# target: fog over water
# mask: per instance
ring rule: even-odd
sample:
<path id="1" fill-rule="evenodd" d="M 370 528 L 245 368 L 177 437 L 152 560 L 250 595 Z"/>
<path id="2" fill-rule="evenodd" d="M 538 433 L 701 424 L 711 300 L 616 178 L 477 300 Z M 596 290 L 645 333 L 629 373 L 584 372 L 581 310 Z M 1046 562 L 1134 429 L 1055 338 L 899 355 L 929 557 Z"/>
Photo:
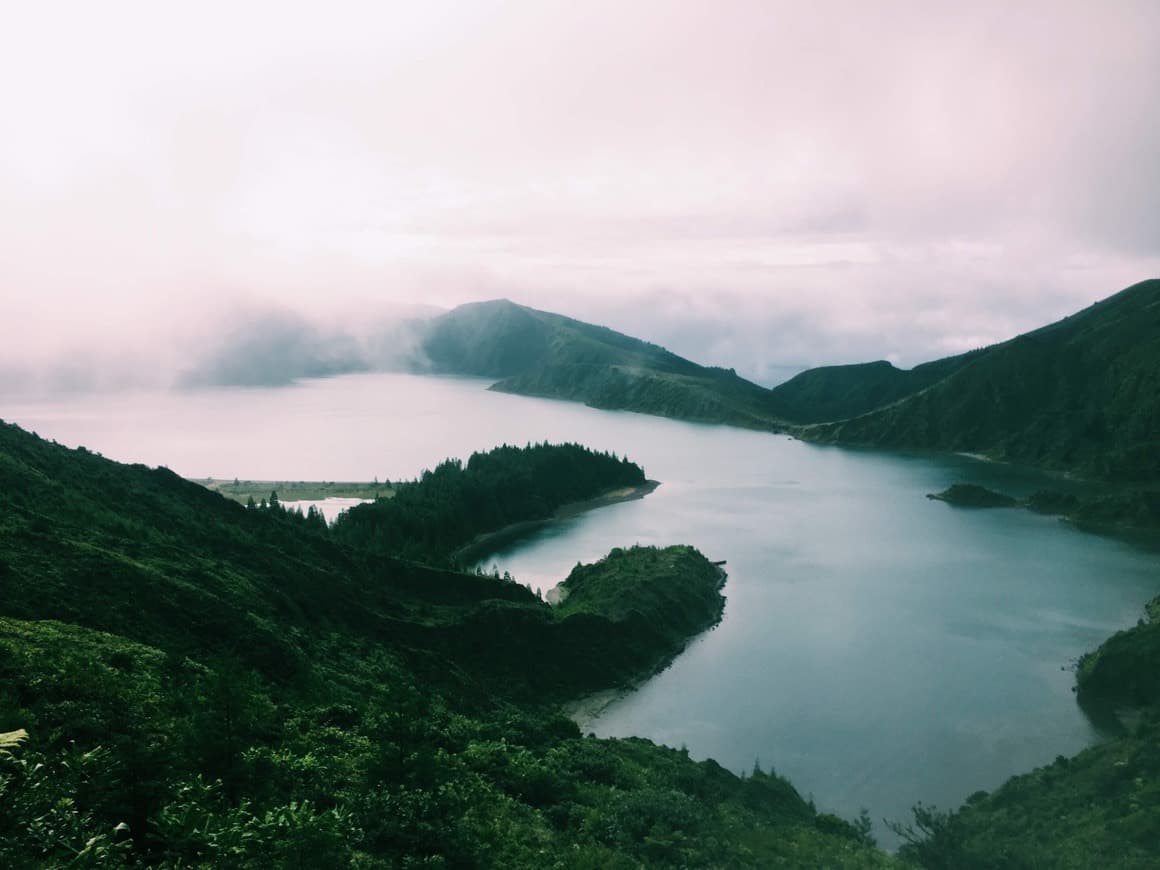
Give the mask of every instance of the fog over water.
<path id="1" fill-rule="evenodd" d="M 505 443 L 568 440 L 630 456 L 663 484 L 653 495 L 569 519 L 487 561 L 540 589 L 554 586 L 574 564 L 628 543 L 691 543 L 729 567 L 725 618 L 665 671 L 588 723 L 600 735 L 648 735 L 740 771 L 772 765 L 826 810 L 901 819 L 915 800 L 952 808 L 970 794 L 1099 739 L 1072 697 L 1074 658 L 1134 621 L 1160 588 L 1157 555 L 1021 511 L 961 511 L 923 497 L 961 479 L 1023 494 L 1043 477 L 959 457 L 841 451 L 764 434 L 485 392 L 486 381 L 393 375 L 415 358 L 416 321 L 465 302 L 501 298 L 597 323 L 770 386 L 806 367 L 886 359 L 903 367 L 994 343 L 1068 315 L 1160 270 L 1160 4 L 1154 0 L 813 0 L 426 0 L 419 2 L 233 0 L 170 4 L 142 0 L 6 3 L 0 43 L 0 418 L 120 461 L 164 465 L 190 478 L 340 481 L 411 478 L 442 460 Z"/>
<path id="2" fill-rule="evenodd" d="M 319 352 L 321 368 L 340 372 L 368 326 L 410 307 L 443 307 L 497 296 L 595 321 L 769 384 L 796 367 L 886 358 L 908 365 L 997 341 L 1058 318 L 1160 270 L 1160 5 L 1150 0 L 1002 2 L 790 0 L 587 0 L 437 0 L 410 4 L 341 0 L 326 5 L 268 0 L 210 0 L 186 6 L 127 0 L 87 3 L 49 1 L 8 5 L 0 48 L 5 134 L 0 140 L 0 393 L 147 385 L 201 375 L 223 375 L 241 360 L 233 343 L 281 340 L 244 383 L 266 383 L 293 362 L 286 346 Z"/>
<path id="3" fill-rule="evenodd" d="M 615 545 L 691 543 L 713 560 L 727 560 L 726 610 L 722 624 L 695 640 L 671 667 L 585 725 L 600 735 L 645 735 L 741 771 L 772 766 L 826 809 L 852 816 L 865 806 L 875 820 L 904 818 L 915 800 L 951 808 L 974 792 L 1089 745 L 1099 737 L 1073 701 L 1074 659 L 1138 618 L 1145 601 L 1160 592 L 1157 554 L 1067 528 L 1053 519 L 1017 510 L 969 511 L 925 499 L 925 494 L 964 479 L 1020 495 L 1046 483 L 1042 475 L 960 457 L 866 452 L 813 446 L 772 434 L 681 422 L 485 391 L 486 381 L 394 375 L 350 375 L 287 387 L 139 393 L 64 401 L 0 402 L 0 417 L 72 446 L 82 444 L 115 460 L 162 463 L 189 477 L 300 480 L 408 479 L 448 456 L 463 457 L 502 443 L 568 440 L 630 456 L 663 485 L 643 500 L 616 504 L 568 520 L 487 560 L 536 588 L 550 589 L 579 561 L 597 560 Z"/>

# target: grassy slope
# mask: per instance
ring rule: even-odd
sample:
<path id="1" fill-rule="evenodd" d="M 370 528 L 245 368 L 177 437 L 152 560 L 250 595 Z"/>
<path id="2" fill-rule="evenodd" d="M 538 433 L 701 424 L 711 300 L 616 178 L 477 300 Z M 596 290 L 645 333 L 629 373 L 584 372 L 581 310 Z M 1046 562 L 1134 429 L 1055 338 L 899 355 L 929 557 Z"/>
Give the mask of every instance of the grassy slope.
<path id="1" fill-rule="evenodd" d="M 598 326 L 501 300 L 464 305 L 432 321 L 422 348 L 433 371 L 498 378 L 493 390 L 580 401 L 598 408 L 634 411 L 702 422 L 716 422 L 760 428 L 777 428 L 777 421 L 766 407 L 768 391 L 737 376 L 733 371 L 697 365 L 657 346 Z"/>
<path id="2" fill-rule="evenodd" d="M 360 554 L 269 512 L 251 511 L 165 471 L 122 465 L 42 441 L 10 425 L 0 425 L 0 729 L 29 728 L 29 743 L 0 762 L 0 865 L 57 866 L 87 849 L 86 861 L 114 866 L 135 856 L 168 866 L 408 866 L 515 867 L 756 866 L 887 866 L 890 858 L 866 846 L 855 828 L 814 811 L 783 779 L 763 774 L 746 779 L 647 742 L 585 740 L 545 699 L 613 683 L 652 663 L 623 642 L 616 614 L 557 614 L 518 585 Z"/>
<path id="3" fill-rule="evenodd" d="M 773 412 L 786 420 L 801 424 L 817 423 L 848 419 L 892 403 L 937 383 L 974 359 L 981 351 L 973 352 L 930 362 L 908 370 L 900 370 L 887 361 L 850 365 L 818 367 L 801 373 L 770 391 L 770 407 Z"/>
<path id="4" fill-rule="evenodd" d="M 822 441 L 883 447 L 916 447 L 984 453 L 995 458 L 1121 481 L 1160 479 L 1160 396 L 1155 387 L 1160 381 L 1160 280 L 1140 283 L 1059 322 L 980 352 L 940 381 L 893 404 L 846 421 L 809 427 L 803 434 Z"/>

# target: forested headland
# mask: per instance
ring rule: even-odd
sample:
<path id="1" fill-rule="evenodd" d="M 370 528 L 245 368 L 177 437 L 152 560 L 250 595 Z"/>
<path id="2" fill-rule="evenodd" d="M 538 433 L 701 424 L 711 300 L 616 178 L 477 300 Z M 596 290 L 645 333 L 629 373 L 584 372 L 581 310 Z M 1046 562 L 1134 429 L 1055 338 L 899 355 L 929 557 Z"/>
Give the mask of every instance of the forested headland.
<path id="1" fill-rule="evenodd" d="M 632 595 L 604 608 L 596 594 L 580 612 L 556 611 L 516 582 L 445 570 L 364 550 L 282 509 L 250 510 L 162 469 L 119 465 L 82 449 L 68 450 L 6 424 L 0 429 L 0 866 L 386 867 L 891 866 L 894 859 L 870 845 L 866 822 L 851 823 L 818 812 L 783 778 L 758 768 L 745 778 L 645 740 L 601 740 L 582 736 L 554 700 L 631 680 L 674 654 L 682 632 L 664 629 L 669 606 L 641 587 L 639 611 L 663 630 L 631 645 L 640 617 Z M 721 607 L 717 570 L 693 550 L 625 550 L 582 572 L 597 591 L 602 570 L 647 580 L 653 567 L 685 579 L 696 600 L 680 617 L 688 627 L 713 622 Z"/>
<path id="2" fill-rule="evenodd" d="M 496 531 L 512 524 L 549 519 L 560 507 L 596 497 L 614 489 L 644 485 L 644 471 L 635 463 L 608 453 L 592 451 L 577 444 L 542 444 L 523 447 L 503 446 L 471 455 L 465 463 L 452 458 L 423 473 L 417 480 L 396 484 L 393 497 L 354 507 L 340 515 L 331 532 L 337 541 L 358 548 L 434 564 L 451 564 L 453 553 L 480 535 Z"/>

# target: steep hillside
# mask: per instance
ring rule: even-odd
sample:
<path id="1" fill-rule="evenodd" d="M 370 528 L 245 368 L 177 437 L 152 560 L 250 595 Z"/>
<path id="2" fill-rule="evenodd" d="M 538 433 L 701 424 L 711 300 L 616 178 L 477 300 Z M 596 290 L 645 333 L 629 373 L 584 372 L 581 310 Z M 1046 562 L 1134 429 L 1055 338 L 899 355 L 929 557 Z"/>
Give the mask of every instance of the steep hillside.
<path id="1" fill-rule="evenodd" d="M 715 422 L 759 428 L 777 428 L 778 422 L 766 406 L 769 392 L 728 370 L 700 366 L 657 346 L 608 329 L 502 300 L 464 305 L 431 321 L 421 345 L 423 357 L 418 363 L 420 369 L 441 373 L 475 375 L 499 379 L 492 389 L 503 392 L 580 401 L 597 408 L 634 411 L 701 422 Z"/>
<path id="2" fill-rule="evenodd" d="M 970 356 L 944 378 L 892 404 L 848 420 L 806 427 L 803 437 L 842 444 L 897 448 L 912 447 L 981 453 L 999 459 L 1069 471 L 1117 481 L 1132 482 L 1160 479 L 1160 296 L 1160 280 L 1150 280 L 1131 287 L 1068 318 Z"/>
<path id="3" fill-rule="evenodd" d="M 701 607 L 702 621 L 721 608 L 694 579 L 692 611 L 678 601 L 650 611 L 652 635 L 616 609 L 596 607 L 582 614 L 557 613 L 522 586 L 496 578 L 441 571 L 341 544 L 324 526 L 275 507 L 250 510 L 162 469 L 120 465 L 83 450 L 69 450 L 0 423 L 0 867 L 395 867 L 892 866 L 892 859 L 869 846 L 865 827 L 818 813 L 784 779 L 759 771 L 747 779 L 647 741 L 584 739 L 552 701 L 638 676 L 680 648 L 682 620 Z M 714 574 L 705 558 L 684 549 L 635 552 L 636 580 L 648 581 L 650 565 L 703 578 Z"/>

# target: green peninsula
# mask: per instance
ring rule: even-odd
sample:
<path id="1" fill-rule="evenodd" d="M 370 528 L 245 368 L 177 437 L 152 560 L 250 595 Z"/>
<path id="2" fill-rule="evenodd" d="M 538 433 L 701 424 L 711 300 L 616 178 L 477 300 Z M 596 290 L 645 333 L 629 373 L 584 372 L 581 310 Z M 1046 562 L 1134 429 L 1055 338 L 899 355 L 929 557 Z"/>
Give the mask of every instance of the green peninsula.
<path id="1" fill-rule="evenodd" d="M 115 463 L 82 449 L 70 450 L 0 423 L 0 848 L 2 866 L 476 868 L 695 866 L 889 867 L 897 863 L 869 842 L 866 826 L 819 813 L 783 778 L 759 769 L 746 778 L 643 739 L 586 739 L 558 702 L 642 676 L 720 612 L 717 569 L 689 548 L 625 551 L 581 572 L 574 612 L 552 608 L 516 582 L 441 568 L 349 543 L 326 527 L 272 507 L 251 510 L 163 469 Z M 653 634 L 639 635 L 642 618 L 653 624 Z"/>
<path id="2" fill-rule="evenodd" d="M 766 406 L 768 391 L 726 369 L 698 365 L 656 345 L 602 327 L 502 300 L 463 305 L 431 321 L 426 327 L 416 368 L 421 371 L 481 376 L 495 379 L 494 391 L 575 401 L 606 410 L 626 410 L 699 422 L 721 423 L 763 429 L 778 429 L 779 422 Z"/>
<path id="3" fill-rule="evenodd" d="M 961 507 L 982 508 L 1013 507 L 1018 505 L 1017 500 L 1013 498 L 978 485 L 963 483 L 957 483 L 940 492 L 926 495 L 928 499 L 937 500 Z"/>
<path id="4" fill-rule="evenodd" d="M 505 445 L 469 457 L 467 461 L 447 460 L 413 480 L 395 484 L 393 497 L 353 507 L 340 516 L 333 526 L 333 538 L 353 547 L 446 566 L 468 563 L 486 549 L 486 542 L 550 520 L 560 512 L 595 499 L 615 500 L 651 491 L 642 468 L 627 459 L 572 444 L 541 444 L 520 447 Z"/>
<path id="5" fill-rule="evenodd" d="M 726 575 L 721 567 L 709 561 L 693 547 L 684 545 L 660 549 L 653 547 L 616 548 L 600 561 L 590 565 L 578 565 L 560 585 L 556 612 L 565 619 L 601 618 L 615 625 L 624 636 L 618 647 L 641 649 L 642 660 L 648 660 L 639 670 L 654 670 L 666 664 L 682 650 L 690 638 L 720 622 L 726 602 L 721 592 Z"/>

